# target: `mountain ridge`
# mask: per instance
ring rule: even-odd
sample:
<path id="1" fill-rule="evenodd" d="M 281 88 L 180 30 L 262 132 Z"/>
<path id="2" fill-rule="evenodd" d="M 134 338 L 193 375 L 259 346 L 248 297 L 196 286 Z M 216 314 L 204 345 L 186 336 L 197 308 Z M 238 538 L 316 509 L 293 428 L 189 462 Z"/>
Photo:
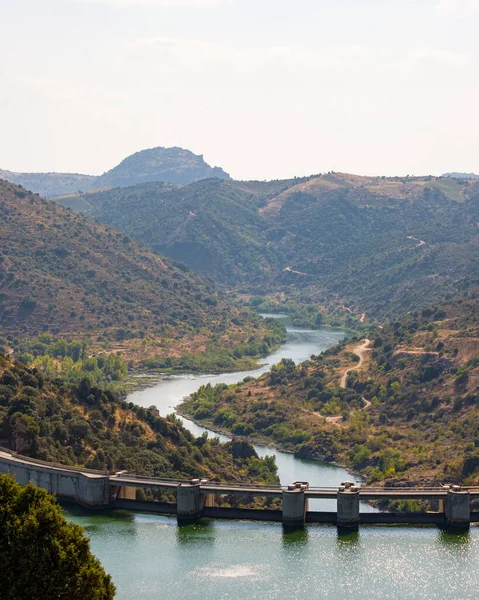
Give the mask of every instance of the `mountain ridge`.
<path id="1" fill-rule="evenodd" d="M 229 174 L 219 167 L 212 167 L 204 161 L 203 155 L 197 155 L 189 150 L 178 147 L 166 147 L 158 146 L 153 148 L 141 150 L 130 155 L 113 168 L 98 176 L 75 173 L 60 173 L 56 172 L 34 173 L 24 173 L 0 169 L 0 178 L 22 186 L 45 197 L 52 197 L 75 193 L 80 190 L 84 192 L 105 187 L 123 187 L 140 183 L 156 181 L 183 185 L 192 183 L 199 180 L 208 178 L 229 179 Z"/>
<path id="2" fill-rule="evenodd" d="M 348 305 L 357 312 L 380 316 L 403 313 L 432 301 L 442 302 L 448 294 L 454 294 L 478 268 L 479 223 L 479 182 L 429 177 L 366 177 L 337 173 L 329 173 L 300 179 L 266 182 L 249 182 L 205 180 L 187 186 L 177 187 L 151 183 L 60 200 L 95 219 L 108 224 L 147 244 L 154 251 L 185 263 L 195 270 L 214 279 L 221 284 L 249 294 L 261 295 L 281 291 L 299 296 L 307 303 Z"/>

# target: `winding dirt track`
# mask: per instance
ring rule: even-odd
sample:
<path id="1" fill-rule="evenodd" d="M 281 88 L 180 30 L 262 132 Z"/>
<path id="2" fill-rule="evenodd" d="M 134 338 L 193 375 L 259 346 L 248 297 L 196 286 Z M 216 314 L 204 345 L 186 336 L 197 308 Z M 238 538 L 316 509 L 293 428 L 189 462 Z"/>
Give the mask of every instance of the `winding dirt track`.
<path id="1" fill-rule="evenodd" d="M 353 349 L 353 353 L 359 355 L 359 360 L 357 364 L 353 367 L 346 369 L 343 374 L 340 381 L 340 387 L 345 389 L 346 387 L 347 377 L 350 372 L 357 370 L 361 367 L 365 359 L 365 353 L 371 349 L 369 348 L 370 340 L 365 338 L 362 343 L 357 346 Z M 342 416 L 326 416 L 326 422 L 335 424 L 339 427 L 342 420 Z M 364 410 L 371 406 L 371 402 L 363 397 L 361 398 L 365 403 L 363 407 L 358 410 Z M 351 415 L 352 414 L 357 411 L 352 411 Z"/>
<path id="2" fill-rule="evenodd" d="M 354 371 L 359 369 L 365 360 L 364 353 L 370 350 L 369 346 L 370 342 L 370 339 L 365 339 L 361 344 L 357 346 L 353 349 L 353 353 L 359 356 L 359 362 L 353 367 L 346 369 L 342 376 L 340 383 L 340 387 L 346 388 L 347 377 L 350 372 Z"/>

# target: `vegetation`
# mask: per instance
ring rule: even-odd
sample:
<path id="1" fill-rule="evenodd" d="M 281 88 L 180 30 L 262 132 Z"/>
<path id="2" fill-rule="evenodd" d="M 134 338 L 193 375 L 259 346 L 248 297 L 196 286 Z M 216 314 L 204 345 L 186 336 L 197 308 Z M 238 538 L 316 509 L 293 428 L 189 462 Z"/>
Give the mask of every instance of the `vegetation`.
<path id="1" fill-rule="evenodd" d="M 83 534 L 82 528 L 65 520 L 53 496 L 33 485 L 19 486 L 10 475 L 0 475 L 0 559 L 2 566 L 0 573 L 1 597 L 5 600 L 18 600 L 24 598 L 47 598 L 63 600 L 111 600 L 115 594 L 115 587 L 97 559 L 90 553 L 89 540 Z"/>
<path id="2" fill-rule="evenodd" d="M 235 283 L 241 280 L 264 280 L 264 272 L 269 272 L 273 263 L 277 267 L 274 249 L 267 247 L 267 239 L 263 232 L 263 219 L 258 213 L 267 189 L 257 191 L 255 186 L 249 188 L 230 181 L 206 180 L 185 187 L 165 188 L 164 184 L 149 183 L 133 187 L 101 192 L 87 197 L 92 208 L 86 214 L 116 228 L 147 244 L 156 252 L 174 257 L 200 272 L 222 282 Z"/>
<path id="3" fill-rule="evenodd" d="M 314 304 L 331 308 L 344 307 L 359 317 L 364 311 L 369 316 L 382 317 L 386 315 L 394 317 L 463 292 L 465 283 L 478 269 L 477 234 L 479 183 L 475 180 L 460 180 L 443 177 L 392 178 L 367 177 L 331 173 L 303 179 L 267 182 L 246 182 L 207 180 L 187 186 L 174 188 L 152 183 L 106 191 L 88 196 L 89 216 L 108 224 L 147 244 L 156 251 L 189 264 L 192 268 L 242 292 L 257 294 L 281 292 L 303 304 Z"/>
<path id="4" fill-rule="evenodd" d="M 0 233 L 3 243 L 0 252 L 0 336 L 7 339 L 7 346 L 28 352 L 29 340 L 44 333 L 71 341 L 90 341 L 89 355 L 100 351 L 118 352 L 135 367 L 142 360 L 150 358 L 182 357 L 217 351 L 219 346 L 229 348 L 251 344 L 263 345 L 265 339 L 274 334 L 269 325 L 247 311 L 234 309 L 216 292 L 212 283 L 199 277 L 184 266 L 159 257 L 122 234 L 105 227 L 5 182 L 0 181 L 0 208 L 3 217 L 0 223 Z"/>
<path id="5" fill-rule="evenodd" d="M 56 378 L 61 377 L 66 383 L 78 384 L 86 378 L 90 385 L 95 385 L 104 388 L 115 389 L 119 387 L 119 383 L 124 380 L 128 370 L 127 365 L 121 357 L 114 353 L 103 353 L 96 356 L 89 356 L 88 350 L 91 345 L 86 341 L 75 341 L 69 342 L 62 338 L 56 338 L 49 334 L 43 334 L 33 339 L 24 339 L 18 344 L 17 351 L 18 359 L 26 365 L 37 369 L 50 378 Z"/>
<path id="6" fill-rule="evenodd" d="M 300 328 L 317 329 L 326 326 L 346 328 L 357 331 L 368 327 L 362 324 L 360 316 L 343 307 L 324 306 L 310 301 L 305 294 L 299 294 L 295 290 L 291 290 L 287 297 L 283 294 L 279 293 L 267 295 L 240 296 L 240 301 L 259 313 L 285 313 L 290 317 L 293 325 Z"/>
<path id="7" fill-rule="evenodd" d="M 96 177 L 87 175 L 67 173 L 17 173 L 0 169 L 0 178 L 33 191 L 45 197 L 50 197 L 63 194 L 75 193 L 79 190 L 85 190 L 90 189 Z"/>
<path id="8" fill-rule="evenodd" d="M 85 379 L 77 386 L 68 385 L 61 378 L 53 381 L 45 377 L 38 371 L 0 355 L 0 445 L 34 458 L 70 465 L 113 471 L 126 469 L 142 475 L 185 478 L 204 477 L 218 481 L 254 481 L 268 483 L 277 483 L 275 459 L 260 460 L 251 446 L 247 445 L 239 452 L 236 441 L 221 445 L 217 440 L 206 437 L 196 438 L 181 426 L 180 421 L 172 415 L 165 419 L 158 416 L 154 408 L 146 409 L 121 400 L 111 392 L 92 385 Z"/>
<path id="9" fill-rule="evenodd" d="M 477 300 L 458 302 L 409 314 L 403 319 L 389 323 L 375 333 L 365 364 L 357 371 L 351 371 L 345 388 L 339 387 L 340 379 L 345 370 L 358 364 L 358 356 L 353 353 L 359 344 L 357 339 L 329 350 L 296 367 L 291 360 L 284 360 L 261 378 L 231 386 L 203 387 L 182 405 L 182 411 L 201 422 L 223 430 L 239 433 L 270 442 L 303 456 L 346 464 L 362 474 L 370 483 L 387 482 L 394 484 L 403 480 L 434 484 L 445 481 L 456 483 L 476 483 L 479 475 L 478 431 L 479 415 L 479 329 Z"/>
<path id="10" fill-rule="evenodd" d="M 154 182 L 158 181 L 176 184 L 189 184 L 198 180 L 210 178 L 229 179 L 229 175 L 219 167 L 211 167 L 203 160 L 203 156 L 197 155 L 188 150 L 177 147 L 170 148 L 156 147 L 137 152 L 126 158 L 116 167 L 95 179 L 94 186 L 98 188 L 109 186 L 116 187 L 122 187 L 134 185 L 138 183 Z"/>
<path id="11" fill-rule="evenodd" d="M 211 167 L 204 161 L 202 156 L 196 155 L 189 151 L 178 147 L 170 148 L 157 147 L 138 152 L 126 158 L 118 165 L 109 171 L 98 177 L 89 175 L 66 173 L 18 173 L 0 169 L 0 178 L 4 179 L 46 197 L 65 196 L 69 198 L 77 198 L 79 190 L 84 192 L 105 187 L 122 187 L 141 183 L 154 181 L 169 182 L 175 184 L 189 184 L 195 181 L 208 178 L 229 179 L 229 175 L 222 169 L 218 167 Z"/>
<path id="12" fill-rule="evenodd" d="M 140 362 L 142 366 L 149 369 L 157 369 L 163 372 L 169 371 L 196 372 L 223 372 L 252 369 L 257 365 L 257 360 L 268 355 L 287 339 L 285 327 L 278 319 L 267 318 L 264 322 L 268 329 L 267 333 L 262 337 L 252 335 L 248 341 L 244 343 L 233 340 L 225 346 L 224 342 L 219 342 L 211 346 L 209 350 L 200 355 L 189 354 L 174 358 L 170 357 L 151 357 Z"/>

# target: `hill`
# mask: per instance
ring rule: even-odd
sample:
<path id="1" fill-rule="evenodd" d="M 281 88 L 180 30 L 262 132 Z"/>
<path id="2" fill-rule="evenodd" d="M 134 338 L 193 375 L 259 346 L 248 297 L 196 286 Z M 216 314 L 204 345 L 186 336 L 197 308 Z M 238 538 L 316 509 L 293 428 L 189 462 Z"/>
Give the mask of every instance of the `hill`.
<path id="1" fill-rule="evenodd" d="M 17 342 L 24 337 L 33 337 L 46 332 L 70 339 L 91 339 L 99 344 L 109 342 L 111 350 L 123 351 L 127 358 L 169 357 L 202 354 L 216 350 L 224 352 L 242 346 L 239 356 L 277 342 L 268 337 L 271 331 L 267 324 L 247 312 L 234 309 L 216 292 L 212 283 L 198 276 L 187 268 L 160 257 L 122 234 L 4 181 L 0 181 L 0 209 L 3 217 L 0 223 L 0 236 L 3 241 L 0 256 L 0 334 Z M 228 364 L 235 360 L 232 355 Z"/>
<path id="2" fill-rule="evenodd" d="M 170 148 L 157 147 L 137 152 L 124 159 L 120 164 L 100 176 L 66 173 L 19 173 L 0 169 L 0 178 L 22 186 L 45 197 L 65 196 L 78 194 L 79 190 L 85 192 L 106 187 L 122 187 L 134 185 L 140 183 L 161 181 L 176 184 L 188 184 L 207 178 L 230 179 L 229 175 L 219 167 L 211 167 L 205 162 L 202 155 L 196 155 L 188 150 L 177 147 Z"/>
<path id="3" fill-rule="evenodd" d="M 181 426 L 179 420 L 172 416 L 165 419 L 157 416 L 151 411 L 120 400 L 113 394 L 91 386 L 85 381 L 77 387 L 70 387 L 60 380 L 53 382 L 37 371 L 0 355 L 0 444 L 26 456 L 62 464 L 114 471 L 126 469 L 148 476 L 188 478 L 203 477 L 220 481 L 253 481 L 269 483 L 277 482 L 275 460 L 260 460 L 252 448 L 247 445 L 247 453 L 234 442 L 220 444 L 204 437 L 197 439 Z"/>
<path id="4" fill-rule="evenodd" d="M 125 159 L 117 166 L 99 177 L 95 181 L 95 187 L 124 187 L 142 183 L 159 181 L 180 184 L 188 184 L 199 180 L 208 178 L 229 179 L 229 175 L 219 167 L 211 167 L 204 161 L 203 156 L 197 155 L 188 150 L 177 147 L 169 148 L 157 147 L 150 149 L 143 150 L 133 154 Z"/>
<path id="5" fill-rule="evenodd" d="M 181 187 L 148 184 L 106 191 L 78 198 L 79 208 L 92 217 L 124 231 L 157 251 L 188 264 L 194 269 L 236 289 L 258 294 L 281 292 L 324 305 L 347 306 L 359 315 L 364 312 L 377 317 L 401 314 L 434 301 L 440 302 L 461 290 L 466 279 L 478 269 L 479 182 L 432 177 L 404 178 L 364 177 L 336 173 L 274 182 L 204 181 Z"/>
<path id="6" fill-rule="evenodd" d="M 300 456 L 340 462 L 360 472 L 370 483 L 379 482 L 394 485 L 414 481 L 429 485 L 447 482 L 476 484 L 479 473 L 479 453 L 477 448 L 479 413 L 479 314 L 477 299 L 457 302 L 412 313 L 377 330 L 368 344 L 357 340 L 339 346 L 297 367 L 291 360 L 285 360 L 259 379 L 232 386 L 203 387 L 182 405 L 182 412 L 201 422 L 226 431 L 241 432 L 255 439 L 271 442 Z"/>
<path id="7" fill-rule="evenodd" d="M 479 175 L 474 173 L 454 172 L 449 172 L 451 173 L 447 173 L 443 174 L 443 177 L 447 177 L 461 179 L 479 179 Z"/>
<path id="8" fill-rule="evenodd" d="M 37 193 L 44 197 L 49 197 L 66 194 L 75 193 L 81 190 L 88 190 L 93 186 L 96 177 L 89 175 L 66 173 L 18 173 L 0 169 L 0 179 L 3 179 Z"/>
<path id="9" fill-rule="evenodd" d="M 158 252 L 184 262 L 194 269 L 219 281 L 233 283 L 269 277 L 274 266 L 278 270 L 281 264 L 274 250 L 269 248 L 265 220 L 257 211 L 273 191 L 282 191 L 288 183 L 282 182 L 277 186 L 270 184 L 243 184 L 231 181 L 222 181 L 209 179 L 182 187 L 153 183 L 101 192 L 81 197 L 77 201 L 88 201 L 88 207 L 82 212 L 100 221 L 111 225 L 142 241 Z M 69 204 L 75 209 L 79 205 Z"/>

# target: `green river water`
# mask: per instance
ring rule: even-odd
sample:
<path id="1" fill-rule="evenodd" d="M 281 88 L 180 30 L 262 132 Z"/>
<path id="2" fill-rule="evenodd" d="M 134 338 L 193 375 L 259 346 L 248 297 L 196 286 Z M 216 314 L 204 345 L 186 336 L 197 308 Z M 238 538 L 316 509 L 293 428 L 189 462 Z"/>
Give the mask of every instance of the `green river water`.
<path id="1" fill-rule="evenodd" d="M 304 532 L 285 534 L 280 524 L 210 521 L 178 527 L 174 518 L 120 511 L 96 514 L 72 508 L 66 514 L 67 518 L 83 526 L 91 540 L 92 549 L 115 580 L 118 600 L 200 599 L 295 599 L 304 596 L 310 598 L 403 599 L 479 599 L 479 528 L 472 527 L 468 534 L 450 535 L 433 528 L 395 527 L 363 527 L 358 534 L 339 536 L 335 527 L 309 525 Z M 288 342 L 267 359 L 267 363 L 258 371 L 218 375 L 175 376 L 152 387 L 130 395 L 129 400 L 144 406 L 156 405 L 162 415 L 171 413 L 184 396 L 206 383 L 234 383 L 249 375 L 257 376 L 285 356 L 300 362 L 336 343 L 344 334 L 326 329 L 316 331 L 293 328 L 285 318 L 288 329 Z M 343 469 L 313 461 L 305 461 L 269 448 L 257 447 L 258 454 L 275 454 L 281 482 L 287 484 L 297 480 L 308 481 L 313 485 L 334 486 L 347 479 L 355 479 Z M 311 510 L 334 510 L 334 501 L 314 501 Z M 200 434 L 204 429 L 185 419 L 183 424 L 195 434 Z M 373 510 L 368 505 L 361 505 L 361 511 Z"/>

